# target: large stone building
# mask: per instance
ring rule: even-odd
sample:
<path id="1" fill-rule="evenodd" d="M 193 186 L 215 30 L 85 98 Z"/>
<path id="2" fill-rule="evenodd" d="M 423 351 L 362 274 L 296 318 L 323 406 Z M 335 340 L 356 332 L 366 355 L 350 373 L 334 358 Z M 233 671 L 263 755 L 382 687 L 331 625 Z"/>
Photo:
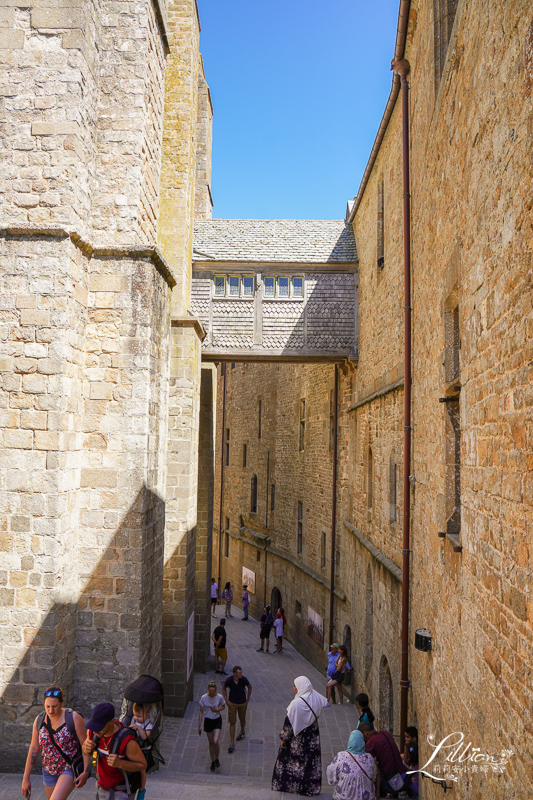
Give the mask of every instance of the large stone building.
<path id="1" fill-rule="evenodd" d="M 531 256 L 533 247 L 532 164 L 533 11 L 530 3 L 498 1 L 488 6 L 478 0 L 402 0 L 394 56 L 397 73 L 408 71 L 410 97 L 403 125 L 399 74 L 395 74 L 390 97 L 358 195 L 348 206 L 347 221 L 353 225 L 358 251 L 358 360 L 338 366 L 336 515 L 332 523 L 335 366 L 237 363 L 225 371 L 227 440 L 217 434 L 217 447 L 229 447 L 222 497 L 219 575 L 240 587 L 244 575 L 255 574 L 254 610 L 282 600 L 288 619 L 287 635 L 312 659 L 323 664 L 328 637 L 349 641 L 355 689 L 368 691 L 380 725 L 399 735 L 403 567 L 404 305 L 412 306 L 412 457 L 409 469 L 410 528 L 409 722 L 419 725 L 422 759 L 431 756 L 428 735 L 436 742 L 457 731 L 482 752 L 509 761 L 501 771 L 479 761 L 453 766 L 446 779 L 456 798 L 528 797 L 533 783 L 533 754 L 531 662 L 533 653 L 531 440 L 532 330 Z M 404 300 L 404 136 L 410 158 L 412 302 Z M 433 649 L 422 652 L 414 647 L 415 629 L 429 629 Z M 442 797 L 442 785 L 423 780 L 423 797 Z M 259 400 L 264 414 L 264 442 L 257 439 Z M 224 377 L 220 375 L 217 419 L 221 420 Z M 330 579 L 333 530 L 336 538 L 334 576 Z M 324 622 L 324 647 L 317 643 L 321 617 Z M 436 776 L 444 776 L 444 754 Z"/>
<path id="2" fill-rule="evenodd" d="M 191 275 L 192 220 L 210 215 L 210 102 L 198 47 L 199 23 L 195 0 L 142 0 L 138 3 L 18 1 L 1 2 L 2 93 L 0 381 L 1 456 L 0 460 L 1 640 L 1 771 L 21 766 L 32 722 L 47 684 L 61 683 L 71 704 L 84 712 L 97 700 L 119 701 L 126 683 L 143 671 L 164 678 L 168 712 L 182 713 L 191 694 L 194 606 L 195 550 L 201 327 L 188 313 Z M 206 585 L 199 593 L 198 623 L 206 625 Z"/>

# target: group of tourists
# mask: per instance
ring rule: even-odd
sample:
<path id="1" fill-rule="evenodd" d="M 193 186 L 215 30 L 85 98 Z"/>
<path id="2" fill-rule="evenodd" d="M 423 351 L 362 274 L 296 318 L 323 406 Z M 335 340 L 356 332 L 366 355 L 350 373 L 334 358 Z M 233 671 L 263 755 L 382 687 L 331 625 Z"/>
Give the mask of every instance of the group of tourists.
<path id="1" fill-rule="evenodd" d="M 224 614 L 225 618 L 232 618 L 233 589 L 230 580 L 225 585 L 224 589 L 221 594 L 221 599 L 224 604 Z M 218 592 L 219 588 L 214 577 L 211 580 L 210 594 L 211 602 L 211 616 L 216 619 L 216 609 L 219 602 L 219 597 Z M 248 585 L 244 583 L 241 599 L 243 614 L 242 621 L 248 621 L 248 608 L 250 604 L 250 595 L 248 591 Z"/>
<path id="2" fill-rule="evenodd" d="M 29 800 L 31 793 L 31 776 L 37 757 L 41 753 L 43 781 L 47 800 L 65 800 L 75 788 L 83 787 L 91 775 L 93 762 L 96 766 L 97 800 L 144 800 L 147 770 L 153 766 L 157 753 L 155 743 L 162 727 L 162 711 L 163 691 L 158 679 L 143 675 L 126 689 L 121 719 L 117 718 L 114 705 L 107 702 L 96 704 L 87 723 L 81 715 L 64 705 L 64 692 L 60 686 L 51 686 L 44 693 L 44 709 L 34 720 L 31 740 L 22 781 L 22 794 Z M 142 702 L 148 698 L 155 702 Z"/>

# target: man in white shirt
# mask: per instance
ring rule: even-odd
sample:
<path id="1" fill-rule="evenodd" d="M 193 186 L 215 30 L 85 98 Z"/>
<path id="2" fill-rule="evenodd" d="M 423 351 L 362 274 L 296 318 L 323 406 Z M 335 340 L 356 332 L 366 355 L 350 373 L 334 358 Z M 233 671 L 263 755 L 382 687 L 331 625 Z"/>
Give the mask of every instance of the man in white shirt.
<path id="1" fill-rule="evenodd" d="M 218 597 L 218 586 L 216 582 L 214 576 L 211 580 L 211 599 L 212 613 L 212 617 L 216 618 L 216 614 L 215 614 Z"/>

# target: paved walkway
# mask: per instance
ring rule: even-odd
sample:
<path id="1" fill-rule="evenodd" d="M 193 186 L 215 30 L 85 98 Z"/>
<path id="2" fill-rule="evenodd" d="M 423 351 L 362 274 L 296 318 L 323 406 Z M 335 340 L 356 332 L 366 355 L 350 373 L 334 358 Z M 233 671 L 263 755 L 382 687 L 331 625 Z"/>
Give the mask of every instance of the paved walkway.
<path id="1" fill-rule="evenodd" d="M 240 620 L 241 614 L 237 610 L 237 616 L 226 621 L 228 658 L 226 670 L 230 675 L 234 664 L 242 666 L 245 675 L 251 682 L 253 691 L 247 714 L 246 739 L 236 743 L 234 754 L 228 754 L 229 728 L 225 710 L 221 740 L 220 769 L 214 774 L 209 771 L 210 762 L 206 735 L 198 736 L 198 701 L 207 688 L 208 681 L 215 678 L 220 687 L 224 678 L 215 674 L 212 659 L 207 674 L 195 674 L 194 699 L 189 705 L 184 718 L 167 718 L 161 741 L 161 751 L 167 762 L 157 773 L 148 777 L 147 800 L 211 800 L 215 793 L 218 800 L 240 800 L 249 797 L 252 786 L 254 800 L 273 800 L 270 784 L 272 771 L 279 745 L 279 735 L 289 702 L 294 696 L 293 681 L 299 674 L 309 677 L 315 689 L 325 693 L 325 677 L 313 667 L 290 644 L 285 644 L 283 654 L 256 653 L 259 642 L 259 624 L 251 619 L 246 624 Z M 357 717 L 354 707 L 345 701 L 344 705 L 324 709 L 320 718 L 323 769 L 329 764 L 336 752 L 345 748 L 350 732 L 354 728 Z M 13 800 L 20 796 L 20 776 L 2 775 L 0 779 L 0 800 Z M 32 782 L 32 800 L 46 800 L 41 779 L 37 775 Z M 90 779 L 88 786 L 71 796 L 77 800 L 95 797 L 94 780 Z M 332 790 L 324 779 L 323 794 L 331 796 Z M 276 797 L 292 797 L 281 792 Z M 212 620 L 213 628 L 219 621 Z"/>

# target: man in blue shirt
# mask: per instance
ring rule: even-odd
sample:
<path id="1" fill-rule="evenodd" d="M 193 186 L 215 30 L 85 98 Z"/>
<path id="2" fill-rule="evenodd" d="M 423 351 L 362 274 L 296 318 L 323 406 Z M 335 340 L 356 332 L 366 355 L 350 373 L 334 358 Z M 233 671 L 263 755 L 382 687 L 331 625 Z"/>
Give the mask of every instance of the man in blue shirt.
<path id="1" fill-rule="evenodd" d="M 338 656 L 339 646 L 336 642 L 330 645 L 330 649 L 327 655 L 328 659 L 328 664 L 326 672 L 327 677 L 329 682 L 335 670 L 335 662 Z M 332 698 L 332 704 L 335 704 L 336 700 L 335 693 L 335 689 L 336 688 L 332 687 L 331 700 Z M 331 705 L 328 702 L 326 705 L 327 706 Z"/>

